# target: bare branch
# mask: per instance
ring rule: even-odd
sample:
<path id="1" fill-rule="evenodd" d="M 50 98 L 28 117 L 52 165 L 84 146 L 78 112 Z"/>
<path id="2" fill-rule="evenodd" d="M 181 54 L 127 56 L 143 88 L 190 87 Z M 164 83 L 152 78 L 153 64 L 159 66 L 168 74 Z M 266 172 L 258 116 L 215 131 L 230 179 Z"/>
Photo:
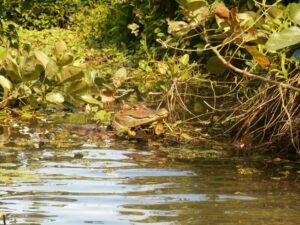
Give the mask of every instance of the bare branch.
<path id="1" fill-rule="evenodd" d="M 282 88 L 284 88 L 300 92 L 300 88 L 295 87 L 288 84 L 287 84 L 273 80 L 251 73 L 245 70 L 242 70 L 236 67 L 229 62 L 223 57 L 217 49 L 216 47 L 211 47 L 212 50 L 216 55 L 221 62 L 230 69 L 236 72 L 245 76 L 253 79 L 257 79 L 265 82 L 268 83 L 276 85 Z"/>

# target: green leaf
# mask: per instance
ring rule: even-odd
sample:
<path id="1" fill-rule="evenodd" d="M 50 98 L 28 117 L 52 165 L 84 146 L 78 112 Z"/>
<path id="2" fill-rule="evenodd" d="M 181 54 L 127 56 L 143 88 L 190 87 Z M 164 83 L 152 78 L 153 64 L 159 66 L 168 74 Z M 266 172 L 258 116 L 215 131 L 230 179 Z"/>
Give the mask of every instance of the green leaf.
<path id="1" fill-rule="evenodd" d="M 41 51 L 36 50 L 35 52 L 34 50 L 34 54 L 35 56 L 43 66 L 44 68 L 45 70 L 49 61 L 49 57 L 44 53 Z"/>
<path id="2" fill-rule="evenodd" d="M 64 66 L 69 64 L 73 62 L 74 58 L 72 54 L 68 53 L 67 53 L 65 54 L 64 54 L 57 58 L 57 62 L 59 66 Z"/>
<path id="3" fill-rule="evenodd" d="M 64 102 L 64 97 L 61 93 L 57 92 L 51 92 L 46 95 L 46 100 L 52 103 L 60 104 Z"/>
<path id="4" fill-rule="evenodd" d="M 180 59 L 180 63 L 184 66 L 188 65 L 189 61 L 189 55 L 188 54 L 184 54 Z"/>
<path id="5" fill-rule="evenodd" d="M 127 76 L 127 71 L 125 67 L 121 67 L 123 68 L 118 69 L 114 75 L 113 79 L 113 83 L 116 88 L 117 86 L 117 88 L 121 86 L 122 83 L 126 80 Z"/>
<path id="6" fill-rule="evenodd" d="M 54 47 L 54 51 L 57 58 L 58 59 L 60 57 L 67 51 L 67 47 L 66 43 L 62 40 L 61 40 L 57 42 Z"/>
<path id="7" fill-rule="evenodd" d="M 5 56 L 7 51 L 5 50 L 7 49 L 1 46 L 0 47 L 0 61 L 2 61 L 4 57 Z"/>
<path id="8" fill-rule="evenodd" d="M 213 57 L 209 58 L 206 64 L 206 67 L 209 72 L 213 74 L 220 75 L 224 74 L 225 73 L 227 69 L 225 65 L 215 56 L 211 56 Z"/>
<path id="9" fill-rule="evenodd" d="M 45 74 L 46 78 L 51 80 L 55 78 L 55 76 L 56 78 L 59 72 L 59 68 L 55 61 L 50 59 L 47 65 L 45 70 Z"/>
<path id="10" fill-rule="evenodd" d="M 35 80 L 39 79 L 41 74 L 44 70 L 43 66 L 41 65 L 37 59 L 33 56 L 28 56 L 30 57 L 20 57 L 21 76 L 23 81 L 28 81 Z"/>
<path id="11" fill-rule="evenodd" d="M 19 82 L 21 81 L 20 70 L 18 65 L 15 59 L 14 59 L 10 57 L 9 56 L 6 60 L 6 63 L 4 65 L 5 71 L 6 69 L 6 74 L 10 77 L 13 82 Z"/>
<path id="12" fill-rule="evenodd" d="M 300 3 L 291 3 L 288 5 L 289 11 L 289 16 L 291 19 L 292 20 L 299 25 L 300 25 Z"/>
<path id="13" fill-rule="evenodd" d="M 5 77 L 2 75 L 0 75 L 0 84 L 3 88 L 4 89 L 11 91 L 11 90 L 13 86 L 10 80 L 9 80 Z"/>
<path id="14" fill-rule="evenodd" d="M 300 42 L 300 28 L 298 27 L 293 26 L 285 29 L 280 32 L 272 34 L 268 41 L 267 40 L 266 46 L 267 50 L 271 51 L 272 50 L 278 50 L 289 46 L 294 45 Z"/>
<path id="15" fill-rule="evenodd" d="M 101 101 L 100 103 L 100 101 L 96 99 L 92 96 L 88 94 L 84 94 L 86 95 L 82 95 L 81 98 L 82 100 L 90 104 L 99 105 L 101 108 L 103 105 Z"/>
<path id="16" fill-rule="evenodd" d="M 94 115 L 93 120 L 98 121 L 107 122 L 111 120 L 111 113 L 104 110 L 101 110 L 99 111 Z"/>
<path id="17" fill-rule="evenodd" d="M 180 4 L 186 8 L 191 11 L 194 11 L 204 6 L 207 6 L 208 5 L 207 1 L 203 0 L 177 0 Z"/>
<path id="18" fill-rule="evenodd" d="M 82 95 L 87 93 L 89 91 L 89 87 L 86 81 L 80 80 L 76 80 L 78 81 L 74 81 L 67 84 L 65 84 L 64 88 L 64 92 L 68 95 L 72 95 L 72 96 L 76 94 L 78 95 Z"/>
<path id="19" fill-rule="evenodd" d="M 70 65 L 66 66 L 64 66 L 61 72 L 60 77 L 60 82 L 62 83 L 66 82 L 73 81 L 81 79 L 84 75 L 84 74 L 83 70 L 79 67 L 74 66 Z"/>

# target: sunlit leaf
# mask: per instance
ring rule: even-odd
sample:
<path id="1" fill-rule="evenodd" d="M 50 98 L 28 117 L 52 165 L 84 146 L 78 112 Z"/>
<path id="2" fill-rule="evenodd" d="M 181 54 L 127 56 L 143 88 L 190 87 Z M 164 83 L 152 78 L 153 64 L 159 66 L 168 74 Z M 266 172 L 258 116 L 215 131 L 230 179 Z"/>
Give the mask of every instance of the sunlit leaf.
<path id="1" fill-rule="evenodd" d="M 65 54 L 64 54 L 57 58 L 57 61 L 58 65 L 63 66 L 67 65 L 73 62 L 74 58 L 72 54 L 68 53 L 67 53 Z"/>
<path id="2" fill-rule="evenodd" d="M 21 75 L 23 81 L 28 81 L 35 80 L 39 79 L 41 74 L 44 70 L 43 66 L 41 65 L 37 59 L 33 56 L 28 56 L 30 57 L 23 57 L 20 59 Z"/>
<path id="3" fill-rule="evenodd" d="M 125 67 L 121 67 L 123 68 L 118 69 L 114 75 L 113 78 L 113 83 L 115 87 L 120 87 L 122 83 L 126 80 L 127 76 L 127 71 Z"/>
<path id="4" fill-rule="evenodd" d="M 204 6 L 207 6 L 208 5 L 207 1 L 203 0 L 177 0 L 180 4 L 186 8 L 191 11 L 194 11 Z"/>
<path id="5" fill-rule="evenodd" d="M 6 53 L 6 48 L 2 47 L 1 45 L 0 47 L 0 60 L 4 60 L 3 59 Z"/>
<path id="6" fill-rule="evenodd" d="M 261 67 L 266 68 L 269 66 L 270 62 L 268 58 L 263 54 L 259 52 L 256 48 L 257 47 L 247 46 L 246 49 L 252 56 L 256 62 L 257 61 L 260 65 Z"/>
<path id="7" fill-rule="evenodd" d="M 42 65 L 43 65 L 43 66 L 45 70 L 49 61 L 49 57 L 44 53 L 41 51 L 36 50 L 35 52 L 34 50 L 34 53 L 35 57 L 39 60 Z"/>
<path id="8" fill-rule="evenodd" d="M 64 66 L 61 72 L 60 77 L 60 81 L 61 83 L 65 82 L 74 81 L 79 79 L 83 77 L 84 75 L 84 73 L 82 69 L 78 67 L 70 65 L 66 66 Z"/>
<path id="9" fill-rule="evenodd" d="M 50 80 L 57 76 L 59 72 L 59 68 L 55 61 L 50 59 L 47 65 L 45 70 L 45 74 L 46 78 L 50 79 Z"/>
<path id="10" fill-rule="evenodd" d="M 12 89 L 13 85 L 10 80 L 9 80 L 5 77 L 2 75 L 0 75 L 0 84 L 3 88 L 4 89 L 11 91 L 10 90 Z"/>
<path id="11" fill-rule="evenodd" d="M 189 61 L 189 55 L 188 54 L 184 54 L 180 59 L 180 63 L 185 66 L 188 65 Z"/>
<path id="12" fill-rule="evenodd" d="M 106 122 L 111 120 L 111 113 L 104 110 L 101 110 L 97 112 L 96 113 L 93 118 L 93 120 L 98 121 Z"/>
<path id="13" fill-rule="evenodd" d="M 169 21 L 168 24 L 168 33 L 172 34 L 181 35 L 188 33 L 190 30 L 190 28 L 189 24 L 183 21 Z"/>
<path id="14" fill-rule="evenodd" d="M 266 46 L 267 50 L 278 50 L 289 46 L 294 45 L 300 42 L 300 28 L 298 27 L 293 26 L 285 29 L 280 32 L 272 34 L 268 41 L 267 40 Z"/>
<path id="15" fill-rule="evenodd" d="M 10 77 L 13 82 L 17 82 L 21 81 L 20 72 L 19 66 L 18 65 L 15 59 L 14 59 L 10 57 L 9 56 L 6 60 L 6 61 L 4 65 L 5 71 L 6 69 L 6 74 Z"/>
<path id="16" fill-rule="evenodd" d="M 215 9 L 215 14 L 220 17 L 225 19 L 229 19 L 230 15 L 230 11 L 229 10 L 224 3 L 217 3 Z"/>
<path id="17" fill-rule="evenodd" d="M 274 18 L 280 18 L 282 17 L 284 13 L 283 14 L 283 10 L 282 10 L 276 6 L 272 6 L 269 10 L 268 13 Z"/>
<path id="18" fill-rule="evenodd" d="M 102 102 L 101 102 L 93 97 L 92 95 L 86 94 L 84 95 L 82 95 L 81 98 L 82 100 L 90 104 L 99 105 L 101 107 L 103 106 Z"/>
<path id="19" fill-rule="evenodd" d="M 162 123 L 158 123 L 155 127 L 154 131 L 155 129 L 155 134 L 159 136 L 160 135 L 164 133 L 165 131 L 165 127 Z"/>
<path id="20" fill-rule="evenodd" d="M 291 19 L 292 20 L 299 25 L 300 25 L 300 3 L 291 3 L 288 5 L 289 9 L 289 15 Z"/>
<path id="21" fill-rule="evenodd" d="M 61 93 L 57 92 L 51 92 L 46 95 L 46 100 L 52 103 L 60 104 L 64 102 L 64 97 Z"/>
<path id="22" fill-rule="evenodd" d="M 55 44 L 54 51 L 57 58 L 61 57 L 61 55 L 62 55 L 67 51 L 67 47 L 66 43 L 62 40 L 59 41 Z"/>
<path id="23" fill-rule="evenodd" d="M 76 94 L 77 95 L 81 95 L 86 94 L 89 90 L 89 85 L 83 80 L 77 80 L 64 85 L 64 92 L 68 95 L 72 95 L 72 96 Z"/>

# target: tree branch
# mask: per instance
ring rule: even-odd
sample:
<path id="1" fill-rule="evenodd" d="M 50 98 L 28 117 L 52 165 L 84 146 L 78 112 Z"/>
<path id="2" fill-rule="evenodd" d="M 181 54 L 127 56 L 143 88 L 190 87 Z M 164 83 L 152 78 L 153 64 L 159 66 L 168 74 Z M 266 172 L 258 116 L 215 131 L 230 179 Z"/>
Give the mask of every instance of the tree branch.
<path id="1" fill-rule="evenodd" d="M 253 79 L 257 79 L 268 83 L 276 85 L 282 88 L 290 89 L 295 91 L 300 92 L 300 88 L 295 87 L 288 84 L 287 84 L 273 80 L 257 75 L 249 72 L 245 70 L 242 70 L 234 66 L 223 57 L 217 49 L 216 47 L 211 47 L 212 50 L 216 55 L 221 62 L 230 69 L 236 72 L 245 76 Z"/>

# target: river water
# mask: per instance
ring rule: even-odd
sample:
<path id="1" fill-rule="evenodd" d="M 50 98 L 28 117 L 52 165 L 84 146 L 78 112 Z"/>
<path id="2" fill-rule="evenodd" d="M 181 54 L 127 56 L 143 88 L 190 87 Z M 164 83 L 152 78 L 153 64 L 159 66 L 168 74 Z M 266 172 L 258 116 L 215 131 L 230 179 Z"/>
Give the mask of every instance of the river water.
<path id="1" fill-rule="evenodd" d="M 58 225 L 96 224 L 117 225 L 141 224 L 154 225 L 169 225 L 173 224 L 192 225 L 225 225 L 244 224 L 285 225 L 300 224 L 300 188 L 299 181 L 294 178 L 271 179 L 272 174 L 242 174 L 238 172 L 239 166 L 246 160 L 242 158 L 234 160 L 226 158 L 217 159 L 175 160 L 171 158 L 166 154 L 159 154 L 156 148 L 143 146 L 125 141 L 97 141 L 89 134 L 81 135 L 71 134 L 71 140 L 78 143 L 69 145 L 62 141 L 67 137 L 61 135 L 61 139 L 55 143 L 48 140 L 55 137 L 48 133 L 47 142 L 45 138 L 45 129 L 34 133 L 27 128 L 18 139 L 12 135 L 2 146 L 0 152 L 0 169 L 2 178 L 0 184 L 0 211 L 8 213 L 7 224 Z M 31 140 L 30 144 L 26 143 L 26 139 Z M 57 133 L 63 133 L 58 128 Z"/>

